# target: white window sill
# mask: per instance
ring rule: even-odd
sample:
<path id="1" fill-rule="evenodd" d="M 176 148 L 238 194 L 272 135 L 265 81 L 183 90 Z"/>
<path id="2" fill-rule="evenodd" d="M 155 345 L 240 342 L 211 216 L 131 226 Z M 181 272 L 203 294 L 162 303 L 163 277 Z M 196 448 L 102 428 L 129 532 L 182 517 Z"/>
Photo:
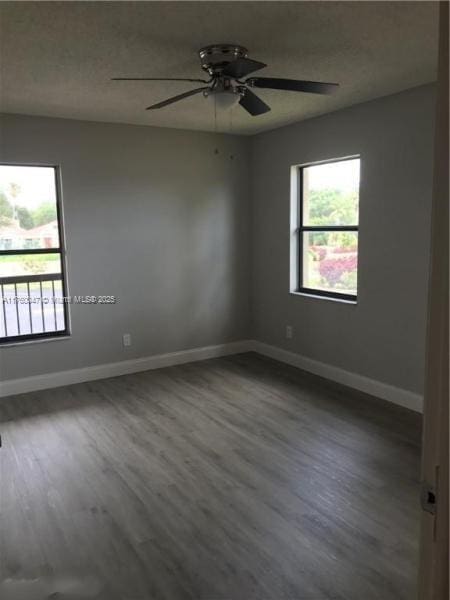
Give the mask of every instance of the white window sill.
<path id="1" fill-rule="evenodd" d="M 69 335 L 40 338 L 25 340 L 22 341 L 18 340 L 10 342 L 4 342 L 0 344 L 0 349 L 8 347 L 29 345 L 33 344 L 60 341 L 67 340 L 71 338 L 70 333 Z"/>
<path id="2" fill-rule="evenodd" d="M 298 296 L 313 299 L 325 300 L 335 302 L 352 305 L 357 305 L 357 300 L 351 300 L 343 298 L 337 298 L 333 297 L 314 294 L 310 294 L 302 292 L 291 291 L 289 292 L 291 295 Z"/>

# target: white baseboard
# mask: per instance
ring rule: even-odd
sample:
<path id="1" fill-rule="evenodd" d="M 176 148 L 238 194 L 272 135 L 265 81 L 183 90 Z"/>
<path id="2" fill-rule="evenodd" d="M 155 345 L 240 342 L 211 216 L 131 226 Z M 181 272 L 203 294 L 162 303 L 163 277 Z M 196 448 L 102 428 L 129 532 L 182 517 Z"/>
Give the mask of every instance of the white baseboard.
<path id="1" fill-rule="evenodd" d="M 23 393 L 112 377 L 170 366 L 250 351 L 253 343 L 249 340 L 244 340 L 223 344 L 197 348 L 123 361 L 80 368 L 64 371 L 50 373 L 5 381 L 0 383 L 0 397 L 15 395 Z"/>
<path id="2" fill-rule="evenodd" d="M 377 397 L 417 412 L 423 412 L 423 399 L 421 395 L 351 372 L 342 369 L 328 364 L 317 361 L 295 353 L 261 342 L 254 340 L 251 345 L 253 351 L 291 365 L 317 375 Z"/>
<path id="3" fill-rule="evenodd" d="M 347 386 L 383 399 L 418 412 L 423 411 L 423 400 L 421 396 L 412 392 L 335 367 L 277 347 L 254 340 L 244 340 L 229 343 L 192 349 L 99 365 L 5 381 L 0 384 L 0 397 L 15 395 L 23 393 L 112 377 L 212 358 L 245 352 L 253 351 Z"/>

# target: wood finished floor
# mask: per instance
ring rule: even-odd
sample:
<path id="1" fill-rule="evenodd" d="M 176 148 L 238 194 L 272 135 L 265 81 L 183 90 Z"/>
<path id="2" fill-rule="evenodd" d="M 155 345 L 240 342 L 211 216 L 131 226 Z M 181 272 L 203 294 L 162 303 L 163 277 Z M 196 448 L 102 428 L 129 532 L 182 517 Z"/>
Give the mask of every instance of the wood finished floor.
<path id="1" fill-rule="evenodd" d="M 1 462 L 1 597 L 5 600 L 40 600 L 46 598 L 120 600 L 409 600 L 414 599 L 419 525 L 418 486 L 420 443 L 420 416 L 254 354 L 245 354 L 7 398 L 0 402 Z"/>

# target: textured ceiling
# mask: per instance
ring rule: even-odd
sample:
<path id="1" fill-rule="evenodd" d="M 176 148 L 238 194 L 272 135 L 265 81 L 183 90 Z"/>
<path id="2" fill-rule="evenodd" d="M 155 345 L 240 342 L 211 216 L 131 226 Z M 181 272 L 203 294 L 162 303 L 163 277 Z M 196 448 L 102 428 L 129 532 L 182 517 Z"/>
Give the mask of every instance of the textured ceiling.
<path id="1" fill-rule="evenodd" d="M 259 75 L 340 82 L 341 88 L 335 95 L 327 97 L 289 92 L 258 90 L 258 94 L 272 107 L 272 112 L 253 118 L 240 107 L 218 115 L 217 130 L 251 134 L 436 80 L 438 3 L 434 2 L 164 2 L 1 2 L 1 111 L 7 112 L 202 130 L 215 130 L 213 103 L 199 95 L 158 111 L 144 111 L 145 106 L 197 86 L 193 84 L 154 82 L 110 82 L 112 76 L 202 77 L 196 52 L 201 46 L 217 42 L 235 42 L 248 47 L 251 57 L 269 64 Z"/>

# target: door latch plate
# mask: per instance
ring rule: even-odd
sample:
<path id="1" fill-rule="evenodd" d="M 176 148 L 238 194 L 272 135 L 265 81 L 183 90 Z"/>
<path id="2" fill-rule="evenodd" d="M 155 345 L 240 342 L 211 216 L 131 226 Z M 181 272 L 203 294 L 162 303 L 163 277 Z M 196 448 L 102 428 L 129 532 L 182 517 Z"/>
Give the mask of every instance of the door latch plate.
<path id="1" fill-rule="evenodd" d="M 422 510 L 434 515 L 436 512 L 436 489 L 426 481 L 422 483 L 421 494 L 421 504 Z"/>

